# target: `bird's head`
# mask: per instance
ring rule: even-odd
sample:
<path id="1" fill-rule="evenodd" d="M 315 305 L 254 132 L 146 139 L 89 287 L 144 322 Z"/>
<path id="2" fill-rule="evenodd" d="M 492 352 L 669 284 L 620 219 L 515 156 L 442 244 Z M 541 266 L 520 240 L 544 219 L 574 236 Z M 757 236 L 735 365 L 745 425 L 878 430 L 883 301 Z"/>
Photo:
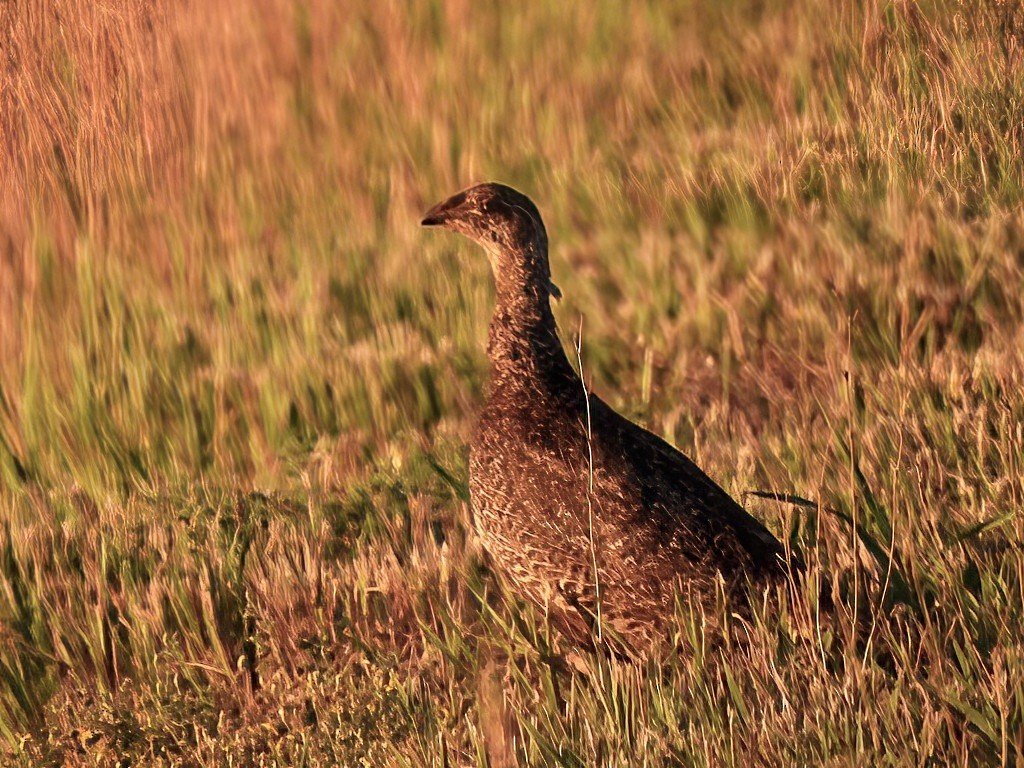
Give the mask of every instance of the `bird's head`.
<path id="1" fill-rule="evenodd" d="M 442 227 L 458 233 L 480 244 L 488 254 L 496 281 L 500 284 L 510 279 L 522 283 L 541 282 L 557 299 L 561 292 L 551 283 L 547 254 L 547 234 L 539 212 L 529 198 L 512 188 L 498 183 L 484 183 L 466 189 L 432 207 L 424 216 L 421 225 L 431 227 Z"/>

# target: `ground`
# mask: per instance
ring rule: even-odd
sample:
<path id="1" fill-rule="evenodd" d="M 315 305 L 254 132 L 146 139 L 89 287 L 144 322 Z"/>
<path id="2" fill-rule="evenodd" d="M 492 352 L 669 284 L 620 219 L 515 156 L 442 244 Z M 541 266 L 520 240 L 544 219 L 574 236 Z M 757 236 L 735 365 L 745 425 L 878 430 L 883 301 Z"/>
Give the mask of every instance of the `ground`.
<path id="1" fill-rule="evenodd" d="M 253 0 L 203 9 L 133 0 L 58 2 L 0 10 L 5 66 L 1 76 L 0 258 L 0 748 L 4 765 L 647 765 L 1007 765 L 1024 762 L 1024 520 L 1024 169 L 1024 11 L 1017 3 L 760 1 L 497 5 Z M 585 652 L 566 665 L 543 616 L 499 588 L 472 536 L 466 494 L 466 445 L 486 384 L 485 332 L 493 295 L 485 257 L 466 242 L 421 231 L 421 212 L 462 187 L 484 179 L 510 183 L 533 197 L 548 223 L 562 334 L 593 388 L 618 409 L 680 447 L 808 560 L 810 576 L 793 602 L 756 615 L 739 645 L 716 644 L 682 605 L 675 625 L 683 652 L 634 665 Z M 834 584 L 837 614 L 826 620 L 810 609 L 820 582 Z M 814 508 L 745 495 L 751 489 L 799 495 Z"/>

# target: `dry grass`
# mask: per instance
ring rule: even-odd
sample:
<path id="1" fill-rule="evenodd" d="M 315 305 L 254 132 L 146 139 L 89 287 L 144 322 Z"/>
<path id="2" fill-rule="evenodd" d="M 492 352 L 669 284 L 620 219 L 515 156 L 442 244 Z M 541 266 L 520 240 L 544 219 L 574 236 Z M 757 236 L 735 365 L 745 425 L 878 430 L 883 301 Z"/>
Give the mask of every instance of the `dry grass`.
<path id="1" fill-rule="evenodd" d="M 465 2 L 407 4 L 269 0 L 216 4 L 54 1 L 3 4 L 0 108 L 0 734 L 5 764 L 80 765 L 483 765 L 486 731 L 516 735 L 515 761 L 523 765 L 1010 764 L 1024 762 L 1024 551 L 1024 290 L 1024 12 L 1016 2 L 784 2 L 545 4 L 505 11 Z M 503 179 L 533 196 L 549 222 L 562 328 L 587 327 L 581 356 L 597 392 L 685 450 L 735 493 L 763 487 L 820 500 L 826 514 L 752 500 L 751 509 L 836 581 L 845 619 L 819 630 L 800 602 L 752 625 L 749 649 L 711 649 L 683 606 L 679 626 L 694 654 L 636 667 L 587 656 L 587 675 L 550 669 L 544 618 L 499 596 L 467 533 L 465 439 L 487 375 L 482 343 L 491 301 L 486 264 L 463 243 L 423 236 L 415 224 L 424 207 L 473 180 Z M 513 658 L 495 704 L 493 668 L 493 655 Z M 869 642 L 853 640 L 852 614 L 871 616 Z"/>

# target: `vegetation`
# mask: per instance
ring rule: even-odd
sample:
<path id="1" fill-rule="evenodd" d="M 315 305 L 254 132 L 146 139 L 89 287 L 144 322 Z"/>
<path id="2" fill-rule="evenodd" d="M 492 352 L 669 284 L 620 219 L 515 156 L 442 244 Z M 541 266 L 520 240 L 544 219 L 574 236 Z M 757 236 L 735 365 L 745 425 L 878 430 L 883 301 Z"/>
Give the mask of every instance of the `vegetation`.
<path id="1" fill-rule="evenodd" d="M 1024 354 L 1024 12 L 1016 2 L 781 1 L 484 4 L 265 0 L 211 4 L 53 1 L 0 7 L 4 62 L 0 91 L 0 747 L 5 765 L 501 765 L 776 765 L 1011 764 L 1024 762 Z M 812 575 L 799 599 L 750 624 L 746 647 L 716 646 L 681 605 L 678 632 L 693 652 L 634 666 L 583 653 L 574 672 L 552 665 L 545 618 L 497 589 L 469 532 L 465 443 L 487 379 L 484 343 L 492 293 L 485 259 L 467 244 L 418 229 L 425 207 L 471 182 L 492 179 L 516 185 L 536 200 L 550 226 L 554 277 L 567 298 L 555 309 L 568 345 L 582 332 L 582 364 L 596 392 L 691 455 L 730 491 L 773 490 L 816 500 L 821 511 L 748 496 L 748 508 L 807 555 Z M 832 622 L 811 611 L 817 578 L 834 582 L 840 605 Z"/>

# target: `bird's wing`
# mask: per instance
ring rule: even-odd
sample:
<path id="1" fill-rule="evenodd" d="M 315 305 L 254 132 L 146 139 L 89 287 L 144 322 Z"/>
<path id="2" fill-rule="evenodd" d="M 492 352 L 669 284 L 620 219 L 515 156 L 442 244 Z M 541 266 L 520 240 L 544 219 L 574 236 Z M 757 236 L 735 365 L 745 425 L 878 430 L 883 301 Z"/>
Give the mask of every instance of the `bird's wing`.
<path id="1" fill-rule="evenodd" d="M 713 552 L 726 560 L 737 557 L 770 568 L 780 566 L 785 555 L 783 546 L 769 530 L 745 510 L 691 460 L 659 437 L 626 419 L 593 394 L 591 400 L 592 433 L 599 435 L 610 460 L 627 463 L 631 477 L 636 478 L 645 513 L 655 516 L 655 523 L 673 543 L 694 559 L 703 559 Z"/>

